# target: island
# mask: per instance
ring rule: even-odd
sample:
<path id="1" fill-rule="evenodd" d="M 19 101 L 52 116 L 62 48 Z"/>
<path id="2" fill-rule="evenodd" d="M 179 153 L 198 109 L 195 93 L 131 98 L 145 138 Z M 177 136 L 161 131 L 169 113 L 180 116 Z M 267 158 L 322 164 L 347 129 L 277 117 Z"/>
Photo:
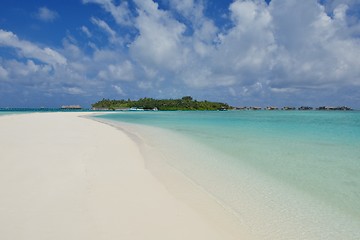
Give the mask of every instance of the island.
<path id="1" fill-rule="evenodd" d="M 115 100 L 103 99 L 91 105 L 93 110 L 159 110 L 163 111 L 186 110 L 218 110 L 222 111 L 234 108 L 226 103 L 216 102 L 206 101 L 208 100 L 200 101 L 195 100 L 190 96 L 185 96 L 180 99 L 161 99 L 145 98 L 141 98 L 138 100 Z"/>
<path id="2" fill-rule="evenodd" d="M 321 110 L 326 110 L 349 111 L 353 110 L 352 108 L 345 106 L 334 107 L 322 106 L 315 108 L 307 106 L 302 106 L 297 108 L 293 106 L 285 106 L 281 108 L 274 106 L 269 106 L 264 108 L 255 106 L 249 106 L 235 107 L 230 105 L 226 103 L 218 102 L 206 101 L 208 100 L 199 101 L 194 99 L 190 96 L 185 96 L 178 99 L 167 99 L 141 98 L 137 100 L 123 100 L 112 100 L 103 98 L 103 99 L 93 104 L 92 105 L 92 110 L 97 111 L 119 111 L 124 110 L 129 111 L 150 111 L 148 110 L 157 111 L 157 110 L 164 111 L 189 111 L 193 110 L 204 111 L 216 111 L 239 110 L 265 110 L 272 111 L 276 110 L 289 111 L 300 110 L 298 111 Z"/>

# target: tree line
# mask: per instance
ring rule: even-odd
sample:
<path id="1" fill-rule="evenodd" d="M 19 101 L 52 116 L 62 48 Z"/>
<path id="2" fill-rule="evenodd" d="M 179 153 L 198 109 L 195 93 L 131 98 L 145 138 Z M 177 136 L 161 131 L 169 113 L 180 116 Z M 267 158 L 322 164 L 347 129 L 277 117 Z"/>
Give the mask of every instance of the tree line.
<path id="1" fill-rule="evenodd" d="M 93 104 L 92 103 L 92 108 L 113 110 L 118 109 L 136 108 L 138 109 L 151 110 L 156 109 L 164 111 L 168 110 L 226 110 L 232 108 L 228 104 L 219 102 L 203 101 L 199 101 L 195 100 L 190 96 L 185 96 L 180 99 L 163 99 L 145 98 L 141 98 L 138 100 L 123 100 L 117 100 L 103 99 Z"/>

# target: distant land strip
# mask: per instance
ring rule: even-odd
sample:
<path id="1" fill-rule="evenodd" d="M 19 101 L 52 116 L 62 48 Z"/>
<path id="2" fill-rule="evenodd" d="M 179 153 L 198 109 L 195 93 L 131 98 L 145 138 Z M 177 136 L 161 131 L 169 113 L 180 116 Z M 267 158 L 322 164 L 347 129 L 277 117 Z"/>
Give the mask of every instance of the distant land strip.
<path id="1" fill-rule="evenodd" d="M 99 111 L 103 110 L 107 111 L 112 110 L 112 111 L 129 110 L 135 110 L 139 111 L 144 110 L 159 110 L 163 111 L 180 110 L 218 110 L 222 111 L 231 110 L 288 110 L 286 111 L 295 110 L 327 110 L 331 111 L 334 110 L 349 111 L 354 109 L 346 106 L 339 106 L 335 107 L 327 106 L 322 106 L 315 108 L 307 106 L 295 107 L 287 106 L 280 108 L 272 106 L 265 107 L 265 108 L 254 106 L 235 107 L 230 105 L 226 103 L 216 102 L 206 101 L 208 100 L 200 101 L 195 100 L 190 96 L 185 96 L 180 99 L 164 99 L 142 98 L 138 100 L 123 100 L 117 100 L 103 99 L 93 104 L 92 105 L 92 110 L 96 110 Z"/>
<path id="2" fill-rule="evenodd" d="M 63 105 L 58 108 L 47 108 L 43 107 L 35 108 L 31 108 L 21 107 L 23 108 L 12 107 L 0 108 L 0 111 L 6 111 L 45 112 L 68 111 L 159 111 L 216 111 L 239 110 L 265 110 L 274 111 L 278 110 L 289 111 L 296 111 L 294 110 L 307 111 L 315 110 L 324 111 L 352 111 L 352 108 L 345 106 L 321 106 L 316 108 L 308 106 L 295 107 L 291 106 L 280 107 L 270 106 L 267 107 L 251 106 L 234 107 L 226 103 L 207 101 L 208 100 L 200 101 L 195 100 L 190 96 L 186 96 L 179 99 L 164 99 L 142 98 L 138 100 L 112 100 L 103 98 L 103 99 L 91 105 L 91 108 L 84 108 L 79 105 Z"/>

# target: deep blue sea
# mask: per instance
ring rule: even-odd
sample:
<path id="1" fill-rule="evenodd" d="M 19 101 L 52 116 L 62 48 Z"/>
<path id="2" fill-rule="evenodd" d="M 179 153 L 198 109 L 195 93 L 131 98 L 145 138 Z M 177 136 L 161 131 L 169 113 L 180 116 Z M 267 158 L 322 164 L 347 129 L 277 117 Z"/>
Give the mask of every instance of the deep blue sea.
<path id="1" fill-rule="evenodd" d="M 197 112 L 175 111 L 173 112 L 126 112 L 99 116 L 108 120 L 134 124 L 133 133 L 163 154 L 165 161 L 178 170 L 215 197 L 223 204 L 229 208 L 251 229 L 265 239 L 360 239 L 360 111 L 347 112 L 335 111 L 251 111 Z M 155 128 L 141 128 L 141 126 L 150 126 Z"/>

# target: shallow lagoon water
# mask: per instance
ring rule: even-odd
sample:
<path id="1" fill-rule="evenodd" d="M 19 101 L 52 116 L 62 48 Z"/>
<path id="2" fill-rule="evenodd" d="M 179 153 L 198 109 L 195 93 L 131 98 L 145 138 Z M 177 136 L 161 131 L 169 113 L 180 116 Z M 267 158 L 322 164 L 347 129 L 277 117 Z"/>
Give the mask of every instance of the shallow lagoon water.
<path id="1" fill-rule="evenodd" d="M 137 133 L 147 142 L 164 154 L 166 161 L 214 196 L 238 215 L 240 219 L 262 238 L 277 239 L 299 239 L 360 239 L 360 207 L 358 203 L 360 198 L 360 112 L 282 111 L 229 111 L 227 112 L 126 112 L 101 116 L 109 120 L 156 127 L 139 129 Z"/>

